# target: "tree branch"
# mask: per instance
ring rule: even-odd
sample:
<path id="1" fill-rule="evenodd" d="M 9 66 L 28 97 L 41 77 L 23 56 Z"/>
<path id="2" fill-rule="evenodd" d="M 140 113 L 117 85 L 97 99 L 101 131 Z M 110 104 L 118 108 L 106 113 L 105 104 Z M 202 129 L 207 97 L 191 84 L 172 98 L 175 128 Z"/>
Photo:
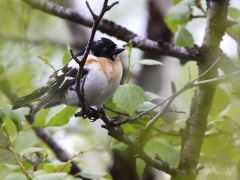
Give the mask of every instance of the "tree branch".
<path id="1" fill-rule="evenodd" d="M 172 92 L 173 94 L 169 97 L 163 101 L 158 104 L 154 107 L 146 111 L 140 113 L 134 117 L 127 119 L 122 120 L 115 122 L 113 120 L 112 125 L 117 126 L 137 120 L 144 115 L 151 112 L 157 108 L 165 103 L 166 103 L 159 113 L 148 123 L 144 129 L 144 131 L 148 131 L 150 128 L 156 121 L 158 119 L 164 114 L 169 111 L 170 106 L 173 100 L 182 93 L 187 90 L 195 86 L 198 86 L 202 84 L 206 84 L 219 81 L 218 78 L 213 80 L 209 80 L 202 82 L 194 82 L 197 80 L 201 78 L 207 74 L 219 61 L 220 58 L 218 58 L 209 68 L 195 79 L 194 80 L 190 82 L 191 76 L 189 71 L 189 82 L 183 87 L 178 91 L 176 91 L 175 83 L 171 82 Z M 231 77 L 238 74 L 238 71 L 231 74 L 230 74 L 226 77 L 222 77 L 222 80 L 226 79 L 226 78 Z M 144 134 L 146 133 L 141 132 Z"/>
<path id="2" fill-rule="evenodd" d="M 214 94 L 216 88 L 216 84 L 210 83 L 212 84 L 205 84 L 197 87 L 194 94 L 192 101 L 189 118 L 187 120 L 186 124 L 186 128 L 181 131 L 182 137 L 181 157 L 178 169 L 186 172 L 184 179 L 176 176 L 172 176 L 172 180 L 177 180 L 188 179 L 194 180 L 198 173 L 197 167 L 200 155 L 201 147 L 206 129 L 207 122 L 207 118 L 211 107 Z M 216 54 L 218 54 L 220 42 L 224 33 L 226 29 L 228 2 L 228 0 L 207 0 L 208 5 L 207 20 L 204 38 L 202 46 L 200 49 L 200 54 L 202 54 L 202 59 L 199 63 L 199 75 L 206 71 L 211 65 L 216 58 L 217 60 Z M 214 68 L 203 77 L 201 77 L 200 81 L 216 77 L 217 72 L 217 68 Z"/>
<path id="3" fill-rule="evenodd" d="M 187 62 L 191 60 L 195 60 L 196 61 L 201 62 L 203 58 L 198 47 L 196 45 L 191 48 L 178 47 L 166 42 L 161 40 L 155 41 L 142 37 L 131 31 L 123 27 L 105 19 L 101 19 L 103 20 L 99 23 L 98 30 L 109 35 L 109 36 L 113 36 L 123 41 L 128 42 L 132 39 L 133 46 L 145 51 L 154 52 L 164 55 L 174 57 L 180 59 L 181 64 L 185 64 Z M 58 5 L 51 2 L 47 2 L 36 0 L 21 0 L 31 6 L 32 8 L 37 9 L 49 14 L 77 23 L 83 25 L 87 27 L 92 27 L 93 23 L 93 19 L 90 17 L 78 12 Z M 221 57 L 222 62 L 219 66 L 226 74 L 230 73 L 236 70 L 236 68 L 230 59 L 219 49 L 217 56 Z M 239 77 L 235 77 L 237 78 L 230 81 L 237 93 L 238 97 L 240 97 L 240 84 L 235 82 L 238 82 Z M 201 9 L 205 15 L 206 13 L 202 7 L 200 2 L 197 7 Z M 224 61 L 223 59 L 228 59 L 228 61 Z M 227 21 L 225 25 L 227 26 Z"/>
<path id="4" fill-rule="evenodd" d="M 138 142 L 137 142 L 133 140 L 125 134 L 124 134 L 123 130 L 119 127 L 116 127 L 112 126 L 112 120 L 106 115 L 105 111 L 101 111 L 101 112 L 99 115 L 99 116 L 105 124 L 105 125 L 101 126 L 109 131 L 109 135 L 113 137 L 119 141 L 124 143 L 126 144 L 132 149 L 136 152 L 139 158 L 143 159 L 148 166 L 153 167 L 157 169 L 165 172 L 168 174 L 173 175 L 177 175 L 181 177 L 183 173 L 170 165 L 166 162 L 162 160 L 159 158 L 154 158 L 149 155 Z"/>
<path id="5" fill-rule="evenodd" d="M 165 42 L 161 40 L 155 41 L 142 37 L 131 31 L 123 27 L 105 19 L 101 19 L 103 20 L 99 23 L 98 30 L 111 36 L 113 36 L 123 41 L 128 42 L 132 39 L 133 46 L 145 51 L 154 52 L 164 55 L 174 57 L 180 59 L 181 64 L 185 64 L 187 62 L 191 60 L 195 60 L 196 61 L 201 62 L 203 58 L 198 47 L 196 45 L 192 48 L 177 47 L 169 43 Z M 35 0 L 21 0 L 23 1 L 35 9 L 37 9 L 49 14 L 53 15 L 88 27 L 92 27 L 93 19 L 83 14 L 79 13 L 75 11 L 55 4 L 51 2 L 47 2 Z M 236 70 L 236 68 L 230 59 L 226 55 L 222 53 L 220 49 L 217 56 L 221 57 L 221 62 L 222 62 L 219 66 L 226 74 L 230 73 Z M 239 77 L 235 77 L 237 78 L 230 81 L 237 93 L 238 97 L 240 97 L 240 84 L 235 82 L 238 82 Z M 204 11 L 200 3 L 198 6 L 206 15 L 205 9 Z M 228 59 L 228 61 L 224 61 L 223 59 Z"/>
<path id="6" fill-rule="evenodd" d="M 227 79 L 240 73 L 240 71 L 237 71 L 228 75 L 211 79 L 209 80 L 194 82 L 206 75 L 210 70 L 214 68 L 219 61 L 220 58 L 218 58 L 210 67 L 209 69 L 208 69 L 200 75 L 195 79 L 193 81 L 189 82 L 183 87 L 178 91 L 176 91 L 176 88 L 174 83 L 172 82 L 171 84 L 172 88 L 172 92 L 173 94 L 171 96 L 160 103 L 158 104 L 154 107 L 148 110 L 138 114 L 137 116 L 132 118 L 118 121 L 117 122 L 113 121 L 112 120 L 112 125 L 114 126 L 118 126 L 126 123 L 133 122 L 137 120 L 144 115 L 151 112 L 155 109 L 161 105 L 165 103 L 164 107 L 152 118 L 142 130 L 140 134 L 139 135 L 139 141 L 143 141 L 146 136 L 146 135 L 153 127 L 153 126 L 157 120 L 161 118 L 161 116 L 170 111 L 170 108 L 171 104 L 175 98 L 179 96 L 179 95 L 187 90 L 192 88 L 198 86 L 205 84 L 213 83 L 213 82 L 217 83 L 218 82 L 219 83 Z M 189 72 L 189 76 L 191 79 L 191 76 Z"/>
<path id="7" fill-rule="evenodd" d="M 70 51 L 73 58 L 79 65 L 79 70 L 77 75 L 76 86 L 76 91 L 78 95 L 78 97 L 81 103 L 82 113 L 83 111 L 83 116 L 87 113 L 87 109 L 85 97 L 84 92 L 84 86 L 85 80 L 83 83 L 82 81 L 82 86 L 80 85 L 81 83 L 82 74 L 84 65 L 87 59 L 89 53 L 91 49 L 96 31 L 100 21 L 106 12 L 111 9 L 114 5 L 118 4 L 118 2 L 113 3 L 112 5 L 108 6 L 108 0 L 104 0 L 104 1 L 101 12 L 100 13 L 98 17 L 92 10 L 88 2 L 86 1 L 87 6 L 93 17 L 94 21 L 92 29 L 88 43 L 86 47 L 86 49 L 83 56 L 81 60 L 78 60 L 78 58 L 74 56 L 70 49 Z M 76 114 L 75 116 L 77 116 Z"/>
<path id="8" fill-rule="evenodd" d="M 198 49 L 196 45 L 192 48 L 177 47 L 169 43 L 163 42 L 162 40 L 156 41 L 151 40 L 140 36 L 133 32 L 123 27 L 105 19 L 102 19 L 98 26 L 98 30 L 109 35 L 109 36 L 113 36 L 123 41 L 128 42 L 132 39 L 133 46 L 145 51 L 149 51 L 159 53 L 159 54 L 179 58 L 183 64 L 190 60 L 196 60 L 196 54 L 198 54 Z M 35 0 L 21 0 L 31 6 L 32 8 L 40 10 L 47 13 L 76 23 L 81 24 L 88 27 L 92 27 L 93 23 L 93 19 L 83 14 L 79 13 L 75 11 L 55 4 L 51 2 L 47 2 Z"/>

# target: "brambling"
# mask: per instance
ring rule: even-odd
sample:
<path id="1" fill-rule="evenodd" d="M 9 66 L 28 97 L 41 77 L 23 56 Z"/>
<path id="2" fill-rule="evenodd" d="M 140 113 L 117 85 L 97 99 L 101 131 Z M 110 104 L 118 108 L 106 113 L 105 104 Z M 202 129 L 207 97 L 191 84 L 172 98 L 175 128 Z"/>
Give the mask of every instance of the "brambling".
<path id="1" fill-rule="evenodd" d="M 83 69 L 80 85 L 81 87 L 84 81 L 84 93 L 87 107 L 96 106 L 94 107 L 98 108 L 102 107 L 105 102 L 113 95 L 119 86 L 122 75 L 123 70 L 121 62 L 118 56 L 118 54 L 125 50 L 124 48 L 119 48 L 114 42 L 109 39 L 105 38 L 100 38 L 102 39 L 94 42 Z M 60 105 L 61 104 L 66 104 L 67 106 L 82 107 L 78 97 L 76 90 L 76 84 L 77 74 L 79 70 L 79 66 L 77 62 L 73 59 L 71 59 L 68 64 L 63 67 L 63 68 L 56 71 L 50 76 L 48 81 L 46 85 L 34 91 L 33 92 L 18 99 L 13 106 L 12 109 L 17 109 L 26 106 L 34 101 L 40 101 L 30 114 L 33 115 L 41 109 L 45 109 Z M 75 55 L 80 61 L 86 48 L 85 48 Z"/>

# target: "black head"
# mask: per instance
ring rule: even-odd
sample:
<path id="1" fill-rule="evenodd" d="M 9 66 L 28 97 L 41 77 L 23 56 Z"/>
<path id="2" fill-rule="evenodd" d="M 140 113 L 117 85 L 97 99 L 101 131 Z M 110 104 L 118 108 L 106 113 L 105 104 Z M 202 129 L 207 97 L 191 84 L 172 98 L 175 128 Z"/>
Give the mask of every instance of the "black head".
<path id="1" fill-rule="evenodd" d="M 102 39 L 95 42 L 94 43 L 91 49 L 91 53 L 96 56 L 98 57 L 102 57 L 109 58 L 113 60 L 113 55 L 116 55 L 120 53 L 126 49 L 122 48 L 117 47 L 117 46 L 114 42 L 109 39 L 105 38 L 100 38 Z"/>

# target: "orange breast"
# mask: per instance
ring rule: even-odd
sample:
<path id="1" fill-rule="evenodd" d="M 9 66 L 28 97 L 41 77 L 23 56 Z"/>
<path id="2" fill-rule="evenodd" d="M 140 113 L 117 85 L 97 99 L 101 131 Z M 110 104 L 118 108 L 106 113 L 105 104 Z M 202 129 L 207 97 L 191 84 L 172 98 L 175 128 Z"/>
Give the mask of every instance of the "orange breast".
<path id="1" fill-rule="evenodd" d="M 121 81 L 120 80 L 122 76 L 122 73 L 123 69 L 120 59 L 119 60 L 118 56 L 114 55 L 114 61 L 113 61 L 110 59 L 102 58 L 98 58 L 98 61 L 100 64 L 102 72 L 105 74 L 109 83 L 117 81 Z"/>
<path id="2" fill-rule="evenodd" d="M 97 62 L 97 60 L 94 56 L 90 55 L 88 55 L 88 57 L 85 63 L 85 66 L 88 66 L 92 64 Z"/>

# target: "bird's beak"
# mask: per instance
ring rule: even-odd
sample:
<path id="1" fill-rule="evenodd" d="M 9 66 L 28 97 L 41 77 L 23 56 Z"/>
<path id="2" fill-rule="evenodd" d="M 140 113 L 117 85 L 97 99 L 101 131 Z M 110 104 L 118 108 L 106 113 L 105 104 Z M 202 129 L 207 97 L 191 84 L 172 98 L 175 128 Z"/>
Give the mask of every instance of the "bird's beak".
<path id="1" fill-rule="evenodd" d="M 117 47 L 112 51 L 112 55 L 116 55 L 120 53 L 126 49 Z"/>

